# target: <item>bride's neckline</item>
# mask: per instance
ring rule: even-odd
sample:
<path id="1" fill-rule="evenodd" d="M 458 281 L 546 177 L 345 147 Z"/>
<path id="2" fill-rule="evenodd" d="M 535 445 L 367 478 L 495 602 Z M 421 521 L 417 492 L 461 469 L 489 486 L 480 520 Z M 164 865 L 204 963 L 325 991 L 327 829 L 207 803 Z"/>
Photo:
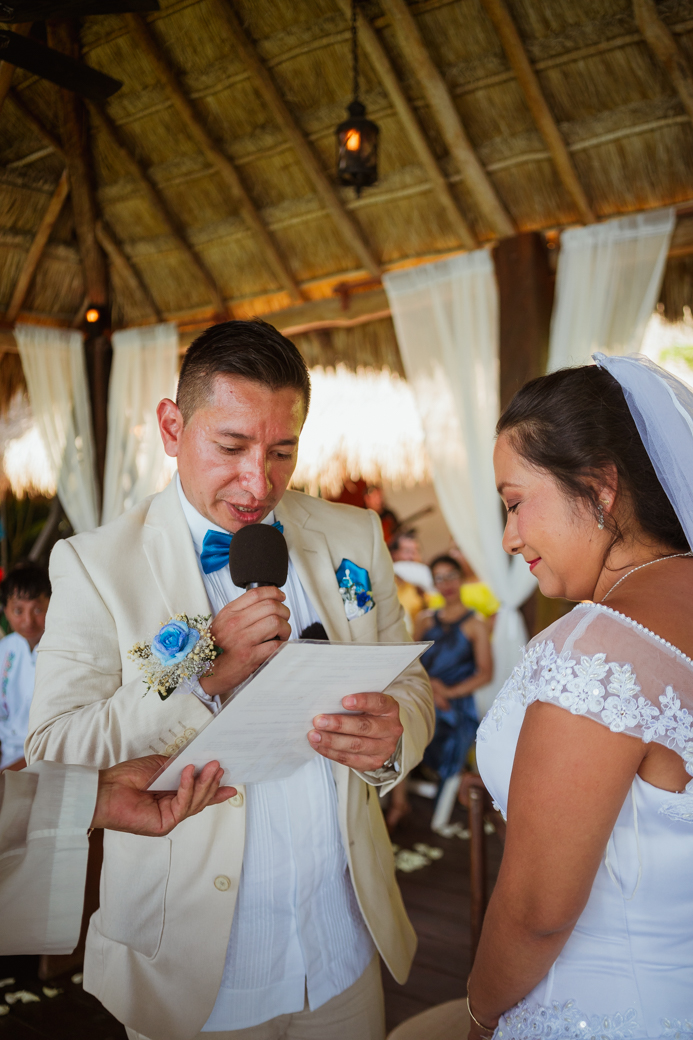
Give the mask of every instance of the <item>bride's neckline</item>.
<path id="1" fill-rule="evenodd" d="M 614 609 L 603 603 L 597 603 L 590 601 L 584 601 L 577 606 L 583 606 L 590 609 L 595 608 L 599 610 L 607 612 L 625 621 L 639 631 L 649 636 L 672 651 L 692 667 L 693 667 L 693 659 L 687 655 L 678 647 L 627 615 Z"/>

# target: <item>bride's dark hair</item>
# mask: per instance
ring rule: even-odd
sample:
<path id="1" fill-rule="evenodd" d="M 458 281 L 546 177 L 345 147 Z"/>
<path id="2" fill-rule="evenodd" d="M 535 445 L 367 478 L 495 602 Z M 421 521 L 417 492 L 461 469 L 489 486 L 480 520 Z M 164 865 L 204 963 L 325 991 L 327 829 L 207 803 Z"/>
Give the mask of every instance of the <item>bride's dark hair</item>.
<path id="1" fill-rule="evenodd" d="M 650 536 L 681 552 L 689 551 L 687 539 L 671 504 L 655 473 L 628 407 L 620 385 L 608 372 L 595 365 L 560 370 L 529 382 L 515 395 L 498 422 L 496 432 L 509 434 L 514 448 L 527 462 L 550 473 L 568 495 L 584 501 L 598 517 L 598 494 L 593 482 L 610 466 L 614 466 L 618 474 L 619 490 L 629 502 L 637 524 Z M 612 512 L 603 519 L 613 535 L 612 545 L 623 539 L 624 533 Z"/>

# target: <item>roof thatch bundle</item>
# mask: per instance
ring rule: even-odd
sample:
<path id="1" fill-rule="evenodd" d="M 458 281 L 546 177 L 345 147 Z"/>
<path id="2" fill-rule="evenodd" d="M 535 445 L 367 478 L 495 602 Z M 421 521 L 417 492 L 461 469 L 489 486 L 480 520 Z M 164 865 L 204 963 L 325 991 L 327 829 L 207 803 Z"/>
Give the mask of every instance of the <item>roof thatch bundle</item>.
<path id="1" fill-rule="evenodd" d="M 381 272 L 487 243 L 520 230 L 545 230 L 693 199 L 693 72 L 693 0 L 590 0 L 361 0 L 361 97 L 380 128 L 379 181 L 359 197 L 336 184 L 334 132 L 351 97 L 350 35 L 347 0 L 161 0 L 161 10 L 148 16 L 88 16 L 77 27 L 81 58 L 90 65 L 124 81 L 105 106 L 82 105 L 82 171 L 93 192 L 97 248 L 106 254 L 114 327 L 172 318 L 191 332 L 220 315 L 274 315 L 281 327 L 295 328 L 310 363 L 402 367 L 381 292 L 362 293 L 361 316 L 379 315 L 373 324 L 348 324 L 358 312 L 359 296 L 347 296 L 344 287 L 379 278 Z M 55 202 L 66 163 L 74 170 L 61 91 L 45 80 L 17 69 L 0 117 L 0 307 L 8 327 L 17 319 L 67 325 L 80 324 L 94 278 L 73 201 Z M 693 236 L 684 213 L 663 290 L 666 314 L 675 319 L 691 301 Z M 670 78 L 651 31 L 653 17 L 679 58 L 679 80 Z M 51 206 L 58 210 L 23 293 L 18 288 Z M 0 379 L 6 400 L 20 375 L 5 354 Z M 338 285 L 353 305 L 344 313 L 333 292 Z M 49 43 L 61 34 L 49 25 Z M 7 332 L 0 347 L 13 348 Z"/>

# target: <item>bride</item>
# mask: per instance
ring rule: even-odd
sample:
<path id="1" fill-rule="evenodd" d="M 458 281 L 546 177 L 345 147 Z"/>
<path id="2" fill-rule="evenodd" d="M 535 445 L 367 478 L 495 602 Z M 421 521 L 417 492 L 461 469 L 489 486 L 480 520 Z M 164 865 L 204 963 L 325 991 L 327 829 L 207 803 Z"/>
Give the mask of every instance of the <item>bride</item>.
<path id="1" fill-rule="evenodd" d="M 489 906 L 468 989 L 472 1040 L 493 1035 L 499 1040 L 525 1038 L 693 1038 L 693 746 L 693 392 L 644 358 L 595 356 L 598 365 L 560 371 L 531 382 L 517 394 L 499 422 L 495 461 L 498 488 L 507 510 L 504 550 L 525 557 L 546 596 L 578 601 L 579 605 L 532 641 L 479 729 L 477 755 L 481 776 L 508 822 L 503 862 Z"/>

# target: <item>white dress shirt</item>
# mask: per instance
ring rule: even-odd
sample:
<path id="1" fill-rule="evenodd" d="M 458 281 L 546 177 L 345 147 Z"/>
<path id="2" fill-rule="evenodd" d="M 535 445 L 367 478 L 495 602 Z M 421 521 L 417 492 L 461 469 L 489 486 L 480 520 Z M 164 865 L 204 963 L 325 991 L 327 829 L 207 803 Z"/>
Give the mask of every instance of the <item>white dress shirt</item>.
<path id="1" fill-rule="evenodd" d="M 24 756 L 24 745 L 28 732 L 30 707 L 33 695 L 38 644 L 32 651 L 27 640 L 19 634 L 12 632 L 0 641 L 0 768 L 4 768 Z"/>
<path id="2" fill-rule="evenodd" d="M 203 1031 L 218 1032 L 248 1028 L 284 1014 L 302 1011 L 306 996 L 312 1011 L 352 985 L 367 968 L 375 948 L 356 901 L 339 827 L 336 790 L 329 761 L 317 755 L 286 780 L 246 786 L 246 836 L 242 875 L 222 980 L 217 1000 Z M 291 615 L 292 640 L 298 637 L 305 627 L 320 620 L 290 560 L 287 582 L 283 589 Z M 228 566 L 202 577 L 214 614 L 245 591 L 232 583 Z M 199 559 L 207 530 L 224 531 L 204 518 L 188 502 L 177 477 L 179 495 Z M 262 522 L 274 523 L 273 514 Z"/>

